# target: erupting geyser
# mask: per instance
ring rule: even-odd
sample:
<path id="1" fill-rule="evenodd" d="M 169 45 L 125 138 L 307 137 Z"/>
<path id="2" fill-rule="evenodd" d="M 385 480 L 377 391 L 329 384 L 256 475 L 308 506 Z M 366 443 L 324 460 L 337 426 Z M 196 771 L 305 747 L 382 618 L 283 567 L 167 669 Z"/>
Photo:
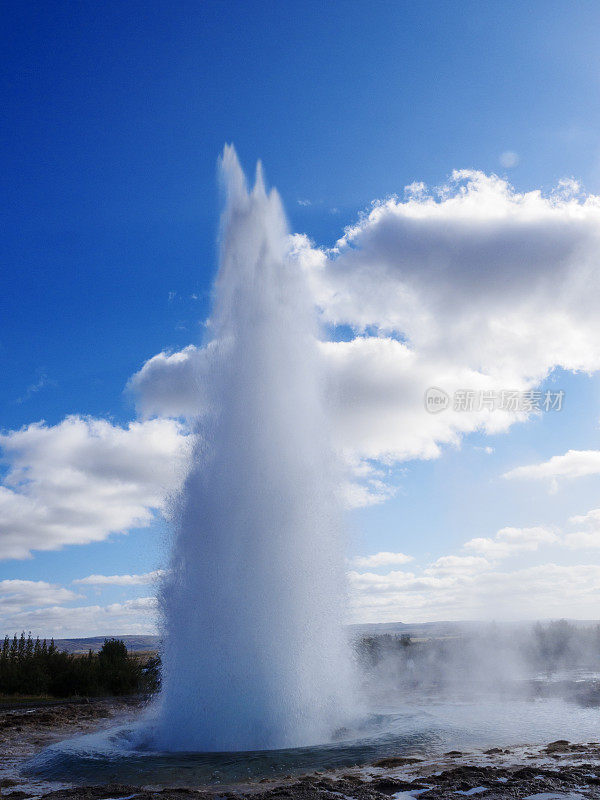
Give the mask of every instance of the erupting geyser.
<path id="1" fill-rule="evenodd" d="M 302 272 L 287 257 L 287 224 L 277 192 L 266 192 L 259 165 L 254 188 L 249 192 L 233 147 L 226 147 L 219 163 L 227 200 L 222 219 L 220 263 L 210 326 L 214 337 L 206 352 L 209 365 L 200 388 L 207 410 L 198 418 L 193 465 L 178 502 L 177 526 L 170 569 L 160 596 L 164 627 L 163 685 L 158 720 L 158 744 L 165 750 L 216 751 L 293 747 L 329 741 L 336 728 L 347 720 L 350 664 L 342 627 L 343 553 L 337 467 L 329 443 L 323 403 L 314 311 Z"/>

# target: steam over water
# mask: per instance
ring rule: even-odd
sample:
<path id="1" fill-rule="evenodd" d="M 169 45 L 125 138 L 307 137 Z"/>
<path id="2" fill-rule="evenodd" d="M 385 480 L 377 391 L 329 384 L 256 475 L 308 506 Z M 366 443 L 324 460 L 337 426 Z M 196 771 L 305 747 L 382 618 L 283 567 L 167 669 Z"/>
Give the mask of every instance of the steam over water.
<path id="1" fill-rule="evenodd" d="M 322 401 L 314 313 L 302 274 L 286 258 L 287 225 L 280 198 L 274 190 L 266 192 L 259 164 L 254 187 L 249 191 L 233 147 L 226 147 L 219 164 L 227 202 L 221 221 L 220 266 L 216 280 L 208 376 L 202 389 L 209 411 L 198 419 L 192 468 L 178 502 L 177 523 L 171 566 L 160 596 L 164 627 L 163 686 L 160 702 L 157 746 L 164 750 L 209 751 L 246 750 L 302 746 L 330 741 L 335 730 L 346 721 L 349 705 L 351 662 L 342 631 L 343 548 L 336 465 L 330 446 Z"/>

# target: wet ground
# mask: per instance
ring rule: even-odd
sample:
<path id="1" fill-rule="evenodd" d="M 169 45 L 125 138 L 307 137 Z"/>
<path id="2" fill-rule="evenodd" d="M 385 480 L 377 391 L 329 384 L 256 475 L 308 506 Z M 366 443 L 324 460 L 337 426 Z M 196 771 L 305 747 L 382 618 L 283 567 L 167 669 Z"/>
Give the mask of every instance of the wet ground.
<path id="1" fill-rule="evenodd" d="M 242 784 L 199 788 L 177 788 L 111 784 L 76 786 L 25 779 L 20 773 L 20 765 L 42 748 L 73 735 L 97 730 L 136 715 L 140 707 L 139 702 L 106 700 L 89 703 L 68 703 L 50 707 L 0 710 L 0 794 L 14 799 L 43 797 L 47 800 L 69 800 L 77 798 L 92 800 L 148 800 L 152 798 L 199 800 L 239 800 L 250 796 L 254 800 L 406 800 L 412 797 L 428 800 L 480 796 L 490 800 L 505 798 L 524 800 L 576 800 L 580 798 L 600 798 L 600 742 L 573 743 L 562 740 L 534 746 L 523 745 L 482 750 L 454 751 L 428 756 L 421 751 L 383 758 L 369 765 L 326 772 L 315 772 L 299 777 L 270 778 Z"/>
<path id="2" fill-rule="evenodd" d="M 14 800 L 26 797 L 38 797 L 58 788 L 56 784 L 24 780 L 20 772 L 21 764 L 47 746 L 77 734 L 91 732 L 111 725 L 115 721 L 135 717 L 139 712 L 141 704 L 139 700 L 121 700 L 107 699 L 88 702 L 60 702 L 39 707 L 0 707 L 0 792 L 2 796 L 12 796 Z"/>

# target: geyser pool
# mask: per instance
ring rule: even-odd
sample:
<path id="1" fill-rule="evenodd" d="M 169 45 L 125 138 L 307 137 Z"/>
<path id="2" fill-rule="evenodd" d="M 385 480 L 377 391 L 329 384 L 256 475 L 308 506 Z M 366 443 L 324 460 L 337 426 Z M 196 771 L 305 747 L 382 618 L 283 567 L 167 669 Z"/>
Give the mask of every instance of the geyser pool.
<path id="1" fill-rule="evenodd" d="M 211 751 L 251 750 L 305 746 L 330 741 L 336 729 L 347 722 L 351 705 L 351 659 L 346 647 L 342 625 L 344 586 L 342 529 L 337 468 L 324 411 L 313 307 L 302 272 L 287 259 L 287 226 L 280 198 L 274 190 L 266 192 L 259 164 L 254 187 L 249 190 L 233 147 L 227 146 L 219 163 L 225 194 L 220 240 L 220 264 L 215 284 L 206 370 L 199 388 L 206 410 L 196 421 L 192 467 L 176 505 L 176 530 L 170 567 L 160 593 L 164 640 L 163 675 L 155 744 L 160 750 Z"/>
<path id="2" fill-rule="evenodd" d="M 105 782 L 133 785 L 196 786 L 219 783 L 223 784 L 366 764 L 385 756 L 414 755 L 435 759 L 449 750 L 467 750 L 530 744 L 546 744 L 552 740 L 597 741 L 599 711 L 597 707 L 582 707 L 559 698 L 528 700 L 503 697 L 482 697 L 472 702 L 417 696 L 410 702 L 376 710 L 366 716 L 355 729 L 347 731 L 343 740 L 319 746 L 261 751 L 212 753 L 158 752 L 152 750 L 152 728 L 138 722 L 60 742 L 44 750 L 27 763 L 23 771 L 30 779 L 85 784 Z"/>

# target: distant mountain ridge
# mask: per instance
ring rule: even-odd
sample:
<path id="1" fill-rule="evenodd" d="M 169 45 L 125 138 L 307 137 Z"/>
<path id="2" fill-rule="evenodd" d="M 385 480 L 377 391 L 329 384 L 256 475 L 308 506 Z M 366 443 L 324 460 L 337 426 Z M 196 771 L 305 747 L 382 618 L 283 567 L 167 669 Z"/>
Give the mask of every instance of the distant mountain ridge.
<path id="1" fill-rule="evenodd" d="M 535 620 L 517 622 L 447 621 L 416 623 L 406 623 L 398 622 L 353 624 L 347 626 L 352 638 L 360 636 L 397 635 L 407 634 L 414 638 L 435 638 L 476 632 L 492 625 L 520 627 L 533 624 Z M 128 635 L 109 634 L 102 636 L 58 639 L 54 640 L 57 647 L 70 653 L 96 652 L 100 649 L 106 638 L 117 638 L 123 640 L 130 652 L 155 651 L 159 650 L 161 639 L 156 635 Z M 568 619 L 571 624 L 583 628 L 600 624 L 599 620 L 578 620 Z M 540 620 L 545 623 L 551 620 Z"/>

